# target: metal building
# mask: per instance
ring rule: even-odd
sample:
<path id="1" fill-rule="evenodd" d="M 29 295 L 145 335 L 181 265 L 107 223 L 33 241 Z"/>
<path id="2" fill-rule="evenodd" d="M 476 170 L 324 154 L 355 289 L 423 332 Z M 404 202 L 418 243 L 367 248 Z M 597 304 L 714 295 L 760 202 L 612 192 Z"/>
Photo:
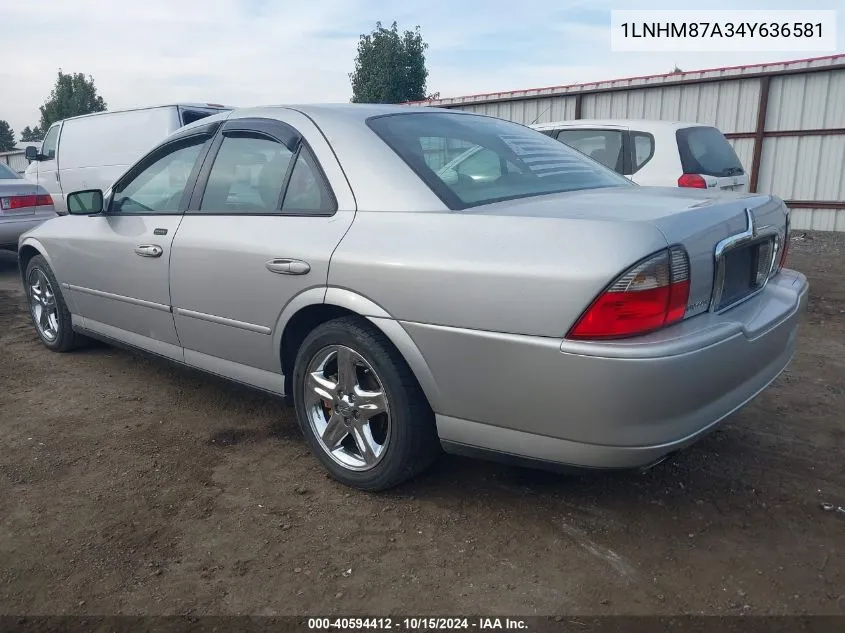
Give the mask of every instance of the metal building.
<path id="1" fill-rule="evenodd" d="M 7 165 L 13 170 L 20 174 L 23 174 L 28 165 L 25 155 L 25 145 L 17 145 L 15 149 L 7 152 L 0 152 L 0 163 Z"/>
<path id="2" fill-rule="evenodd" d="M 732 67 L 613 80 L 592 83 L 446 98 L 422 102 L 426 105 L 463 109 L 528 124 L 582 118 L 639 118 L 692 121 L 715 125 L 728 137 L 749 174 L 751 191 L 772 193 L 786 200 L 793 211 L 793 227 L 808 229 L 845 231 L 845 54 L 775 63 Z"/>

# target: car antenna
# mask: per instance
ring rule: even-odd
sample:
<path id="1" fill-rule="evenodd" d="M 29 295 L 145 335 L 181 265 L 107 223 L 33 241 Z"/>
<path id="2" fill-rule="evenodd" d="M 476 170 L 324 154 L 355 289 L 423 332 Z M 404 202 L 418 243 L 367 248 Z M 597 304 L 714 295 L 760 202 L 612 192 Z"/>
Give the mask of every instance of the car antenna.
<path id="1" fill-rule="evenodd" d="M 529 125 L 529 126 L 535 124 L 544 114 L 550 110 L 551 106 L 551 103 L 547 108 L 536 117 Z"/>

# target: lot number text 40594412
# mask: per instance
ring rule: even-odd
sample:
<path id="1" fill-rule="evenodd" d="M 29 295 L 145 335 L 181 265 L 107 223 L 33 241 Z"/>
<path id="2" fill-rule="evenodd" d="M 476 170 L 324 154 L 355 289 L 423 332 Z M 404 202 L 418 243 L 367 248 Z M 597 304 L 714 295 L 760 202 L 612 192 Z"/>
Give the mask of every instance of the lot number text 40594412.
<path id="1" fill-rule="evenodd" d="M 402 631 L 415 631 L 448 630 L 454 629 L 461 630 L 528 630 L 527 624 L 523 619 L 515 618 L 485 617 L 474 618 L 458 617 L 404 617 L 400 618 L 384 617 L 376 617 L 368 618 L 364 617 L 348 618 L 338 617 L 336 618 L 309 618 L 307 624 L 309 630 L 361 630 L 374 629 Z"/>

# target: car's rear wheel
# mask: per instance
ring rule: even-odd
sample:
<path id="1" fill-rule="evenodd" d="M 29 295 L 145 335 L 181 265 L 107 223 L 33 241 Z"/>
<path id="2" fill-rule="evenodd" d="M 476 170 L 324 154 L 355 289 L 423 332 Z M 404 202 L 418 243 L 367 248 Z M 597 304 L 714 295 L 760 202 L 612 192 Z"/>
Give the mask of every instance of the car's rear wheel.
<path id="1" fill-rule="evenodd" d="M 41 341 L 48 349 L 58 352 L 67 352 L 77 347 L 85 340 L 73 331 L 70 314 L 58 283 L 50 267 L 42 255 L 36 255 L 29 261 L 25 273 L 25 285 L 31 318 Z"/>
<path id="2" fill-rule="evenodd" d="M 342 317 L 320 325 L 308 335 L 301 345 L 295 362 L 293 388 L 298 421 L 313 451 L 333 476 L 344 484 L 371 491 L 383 490 L 397 485 L 423 470 L 437 455 L 439 448 L 432 411 L 413 374 L 399 353 L 379 331 L 357 317 Z"/>

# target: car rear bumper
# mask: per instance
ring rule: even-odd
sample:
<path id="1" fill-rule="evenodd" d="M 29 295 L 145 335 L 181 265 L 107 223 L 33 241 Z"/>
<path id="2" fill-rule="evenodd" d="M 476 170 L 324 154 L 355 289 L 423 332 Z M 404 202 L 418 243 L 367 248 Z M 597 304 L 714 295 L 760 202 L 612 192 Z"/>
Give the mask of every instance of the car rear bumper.
<path id="1" fill-rule="evenodd" d="M 48 214 L 39 213 L 34 215 L 18 217 L 4 217 L 0 216 L 0 247 L 17 249 L 19 237 L 24 233 L 29 230 L 52 218 L 57 217 L 56 213 Z"/>
<path id="2" fill-rule="evenodd" d="M 758 296 L 722 314 L 705 313 L 675 326 L 637 339 L 599 344 L 485 332 L 408 323 L 403 324 L 419 348 L 437 381 L 440 398 L 437 414 L 438 433 L 446 448 L 470 447 L 528 459 L 590 467 L 621 468 L 644 466 L 692 443 L 761 392 L 785 369 L 794 354 L 798 321 L 807 304 L 808 286 L 805 276 L 786 269 L 771 281 Z"/>

